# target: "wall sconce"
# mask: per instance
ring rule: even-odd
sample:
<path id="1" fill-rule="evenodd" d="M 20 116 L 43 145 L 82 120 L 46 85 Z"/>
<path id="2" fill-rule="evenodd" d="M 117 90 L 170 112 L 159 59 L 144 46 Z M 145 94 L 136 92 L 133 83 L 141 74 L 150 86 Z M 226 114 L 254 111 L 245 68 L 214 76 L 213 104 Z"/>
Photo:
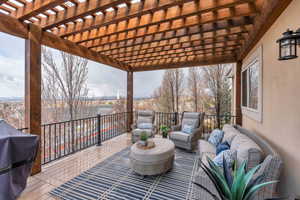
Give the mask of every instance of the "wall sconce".
<path id="1" fill-rule="evenodd" d="M 297 45 L 300 45 L 300 28 L 295 32 L 293 31 L 288 29 L 287 31 L 283 33 L 283 37 L 277 40 L 277 43 L 279 43 L 279 56 L 278 60 L 287 60 L 297 58 Z"/>

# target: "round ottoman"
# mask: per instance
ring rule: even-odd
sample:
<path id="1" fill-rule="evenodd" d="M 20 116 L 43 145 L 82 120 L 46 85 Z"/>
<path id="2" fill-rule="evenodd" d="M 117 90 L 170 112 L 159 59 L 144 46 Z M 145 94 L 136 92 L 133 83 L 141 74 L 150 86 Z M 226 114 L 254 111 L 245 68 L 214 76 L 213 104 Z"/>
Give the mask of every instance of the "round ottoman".
<path id="1" fill-rule="evenodd" d="M 133 171 L 141 175 L 156 175 L 164 173 L 168 171 L 172 168 L 174 159 L 175 151 L 175 146 L 173 142 L 171 140 L 159 138 L 155 138 L 151 140 L 153 140 L 155 144 L 155 147 L 150 149 L 146 149 L 146 150 L 138 148 L 136 142 L 131 148 L 130 157 L 130 161 L 131 167 Z"/>

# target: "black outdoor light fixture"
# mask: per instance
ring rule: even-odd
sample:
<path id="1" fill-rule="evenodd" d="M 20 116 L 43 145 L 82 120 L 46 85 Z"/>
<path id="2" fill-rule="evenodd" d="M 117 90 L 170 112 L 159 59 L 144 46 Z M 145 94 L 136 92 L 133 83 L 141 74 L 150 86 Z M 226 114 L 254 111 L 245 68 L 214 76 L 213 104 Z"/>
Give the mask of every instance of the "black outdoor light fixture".
<path id="1" fill-rule="evenodd" d="M 279 43 L 279 60 L 287 60 L 297 58 L 297 45 L 300 45 L 300 28 L 295 32 L 293 31 L 288 29 L 287 31 L 283 33 L 283 37 L 277 40 L 277 43 Z"/>

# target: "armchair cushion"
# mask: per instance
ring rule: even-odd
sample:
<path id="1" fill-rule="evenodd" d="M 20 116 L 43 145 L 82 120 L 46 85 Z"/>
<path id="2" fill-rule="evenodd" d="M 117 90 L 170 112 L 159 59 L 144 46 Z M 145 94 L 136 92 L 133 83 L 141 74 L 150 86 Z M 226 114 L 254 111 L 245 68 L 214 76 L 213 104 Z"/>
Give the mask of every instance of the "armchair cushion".
<path id="1" fill-rule="evenodd" d="M 189 125 L 193 127 L 193 128 L 197 128 L 199 127 L 200 119 L 199 121 L 201 113 L 191 112 L 185 112 L 183 115 L 182 124 L 181 122 L 182 127 L 185 125 Z"/>
<path id="2" fill-rule="evenodd" d="M 193 129 L 193 126 L 185 124 L 185 126 L 184 124 L 181 131 L 188 134 L 192 133 Z"/>
<path id="3" fill-rule="evenodd" d="M 173 131 L 175 132 L 171 132 L 169 136 L 170 136 L 170 139 L 179 140 L 179 141 L 188 142 L 190 137 L 190 134 L 187 134 L 183 132 L 179 131 Z"/>
<path id="4" fill-rule="evenodd" d="M 137 126 L 137 128 L 142 129 L 152 129 L 153 128 L 153 124 L 151 123 L 139 123 Z"/>

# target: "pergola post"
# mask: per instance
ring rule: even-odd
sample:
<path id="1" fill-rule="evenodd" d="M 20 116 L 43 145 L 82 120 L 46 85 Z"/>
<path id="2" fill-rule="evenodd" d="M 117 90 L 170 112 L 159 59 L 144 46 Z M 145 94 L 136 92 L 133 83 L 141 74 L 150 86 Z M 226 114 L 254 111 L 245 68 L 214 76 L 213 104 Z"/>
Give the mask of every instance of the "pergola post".
<path id="1" fill-rule="evenodd" d="M 41 36 L 41 29 L 36 26 L 29 24 L 29 29 L 28 38 L 25 44 L 25 119 L 26 127 L 28 127 L 29 133 L 37 135 L 41 138 L 41 42 L 40 44 Z M 39 147 L 36 159 L 32 169 L 32 175 L 36 174 L 41 172 L 41 144 Z"/>
<path id="2" fill-rule="evenodd" d="M 235 93 L 235 97 L 234 95 L 235 101 L 235 115 L 237 116 L 236 120 L 236 124 L 241 125 L 242 125 L 242 111 L 241 107 L 242 97 L 241 80 L 242 70 L 242 61 L 238 61 L 236 64 L 235 71 L 235 85 L 234 83 L 235 89 L 234 87 Z"/>
<path id="3" fill-rule="evenodd" d="M 127 72 L 127 104 L 126 106 L 127 110 L 127 116 L 128 118 L 127 123 L 127 131 L 130 132 L 131 130 L 131 126 L 133 123 L 133 72 L 129 72 L 131 71 Z"/>

